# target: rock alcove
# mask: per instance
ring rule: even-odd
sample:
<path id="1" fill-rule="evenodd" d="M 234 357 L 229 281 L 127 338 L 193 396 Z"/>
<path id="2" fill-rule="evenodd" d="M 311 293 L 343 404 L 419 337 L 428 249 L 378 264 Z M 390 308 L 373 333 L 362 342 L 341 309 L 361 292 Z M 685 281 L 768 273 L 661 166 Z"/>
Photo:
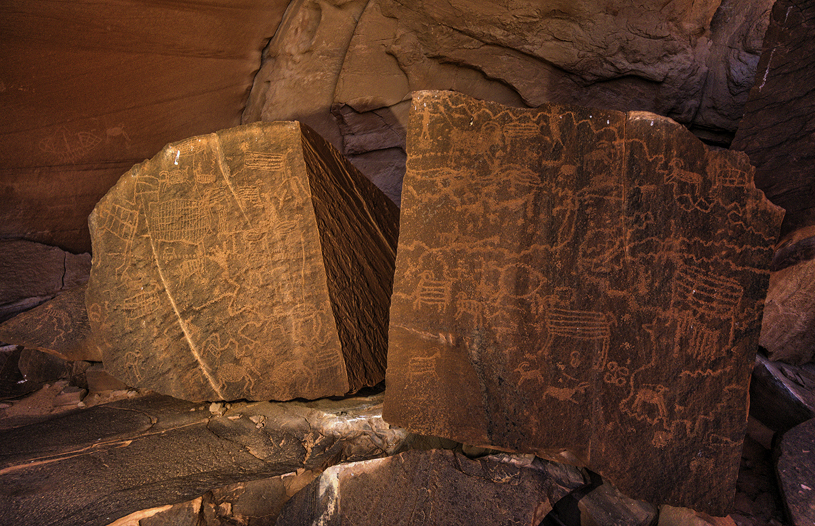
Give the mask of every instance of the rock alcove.
<path id="1" fill-rule="evenodd" d="M 306 524 L 329 521 L 378 524 L 392 522 L 581 524 L 810 524 L 812 459 L 805 458 L 815 413 L 809 269 L 813 235 L 811 47 L 815 6 L 805 1 L 673 2 L 659 9 L 612 1 L 545 6 L 518 0 L 499 6 L 485 2 L 313 1 L 202 4 L 7 4 L 1 18 L 7 44 L 0 79 L 4 111 L 0 166 L 4 195 L 0 289 L 3 390 L 3 502 L 8 524 Z M 361 172 L 378 188 L 379 209 L 402 205 L 403 223 L 425 249 L 399 247 L 410 265 L 395 276 L 387 389 L 384 356 L 350 352 L 373 324 L 381 327 L 367 348 L 383 351 L 388 311 L 374 300 L 391 295 L 373 290 L 355 310 L 343 294 L 393 273 L 393 266 L 359 266 L 365 251 L 349 250 L 377 237 L 361 197 L 331 209 L 337 193 L 314 177 L 333 162 Z M 664 209 L 630 221 L 651 232 L 638 238 L 623 215 L 608 215 L 616 185 L 588 179 L 617 158 L 637 159 L 628 146 L 637 122 L 687 129 L 709 145 L 712 159 L 721 148 L 746 152 L 756 170 L 708 159 L 699 146 L 668 155 L 669 135 L 644 135 L 643 147 L 678 207 L 681 221 Z M 419 90 L 447 90 L 503 105 L 489 123 L 471 111 L 478 139 L 466 136 L 466 122 L 449 121 L 451 146 L 425 144 L 437 159 L 422 159 L 414 142 L 439 139 L 410 129 Z M 297 235 L 301 270 L 309 246 L 323 252 L 327 303 L 308 303 L 289 325 L 251 317 L 274 310 L 262 293 L 296 269 L 277 265 Z M 114 263 L 94 244 L 92 260 L 121 282 L 148 288 L 108 302 L 129 312 L 129 326 L 99 332 L 105 311 L 96 278 L 87 286 L 93 225 L 122 241 L 105 254 L 150 253 L 161 269 L 174 268 L 181 286 L 156 270 Z M 304 125 L 302 180 L 288 155 L 227 140 L 211 151 L 191 141 L 240 124 L 296 120 Z M 130 336 L 166 349 L 165 340 L 193 342 L 201 364 L 213 353 L 230 358 L 211 366 L 195 394 L 171 390 L 184 383 L 164 359 L 143 367 L 135 353 L 114 354 Z M 503 234 L 528 243 L 505 207 L 536 211 L 556 223 L 534 225 L 561 257 L 566 269 L 544 271 L 523 245 L 490 242 L 489 221 L 503 222 Z M 204 312 L 194 294 L 196 278 L 204 291 L 220 290 L 224 311 L 243 317 L 232 334 L 194 319 L 179 329 L 154 296 L 158 286 L 188 291 L 174 297 L 170 310 Z M 696 370 L 715 397 L 693 396 L 652 363 L 649 374 L 639 347 L 648 336 L 664 355 L 719 357 Z M 549 106 L 594 108 L 572 124 L 590 120 L 595 148 L 586 147 L 585 129 L 565 145 L 585 145 L 578 163 L 555 159 L 557 135 L 571 132 L 522 115 L 563 115 Z M 594 425 L 638 421 L 655 451 L 681 451 L 695 433 L 718 437 L 695 462 L 650 456 L 610 426 L 584 428 L 581 403 Z M 456 183 L 431 190 L 432 199 L 453 199 L 471 215 L 422 224 L 422 189 L 409 181 L 412 173 Z M 490 333 L 463 333 L 462 327 L 509 329 L 510 350 L 530 345 L 536 350 L 507 364 L 490 360 Z M 473 254 L 524 254 L 509 274 L 505 263 L 474 255 L 485 267 L 454 276 L 454 241 L 464 239 Z M 727 205 L 732 191 L 753 181 L 773 204 L 786 210 L 774 258 L 777 218 L 758 205 Z M 618 263 L 615 228 L 624 232 L 619 246 L 676 275 L 660 285 Z M 572 384 L 551 375 L 563 361 L 547 347 L 596 356 L 601 370 L 575 368 Z M 209 210 L 179 192 L 185 177 L 201 189 L 226 169 L 237 183 L 208 193 Z M 633 295 L 624 309 L 588 304 L 602 279 Z M 719 504 L 664 495 L 702 482 L 727 494 Z M 680 478 L 648 495 L 629 481 L 661 467 Z M 126 171 L 133 179 L 130 198 L 90 213 Z M 545 439 L 553 424 L 585 437 L 605 429 L 587 448 Z M 237 368 L 249 342 L 268 342 L 251 381 Z M 288 191 L 249 182 L 247 168 L 281 173 Z M 312 241 L 291 206 L 311 188 Z M 746 392 L 767 275 L 769 288 L 746 416 Z M 139 208 L 155 245 L 127 244 L 128 225 L 137 233 Z M 158 154 L 169 156 L 151 180 L 130 168 Z M 284 340 L 291 349 L 310 349 L 313 362 L 280 364 Z M 444 349 L 480 349 L 469 370 Z M 682 300 L 683 286 L 709 290 L 710 299 Z M 632 215 L 644 197 L 619 190 Z M 300 331 L 320 340 L 319 352 L 293 337 Z M 411 382 L 437 376 L 440 394 Z M 286 391 L 269 391 L 261 381 L 290 380 Z M 621 362 L 625 341 L 634 346 L 635 364 Z M 715 236 L 689 245 L 691 227 Z M 523 411 L 546 401 L 536 424 Z M 627 314 L 640 336 L 621 336 Z M 743 279 L 749 268 L 761 275 L 756 289 Z M 751 239 L 726 249 L 741 227 Z M 542 181 L 548 168 L 545 190 L 534 189 L 528 171 Z M 688 405 L 700 411 L 701 421 L 688 425 Z M 687 258 L 719 264 L 693 270 Z M 684 390 L 688 400 L 671 399 L 667 388 Z M 624 134 L 610 124 L 629 114 Z M 515 321 L 497 323 L 497 305 Z M 251 256 L 250 246 L 271 256 L 262 262 Z M 716 218 L 706 227 L 687 214 Z M 215 243 L 204 240 L 203 231 L 221 232 Z M 472 382 L 449 371 L 474 370 Z M 661 227 L 659 247 L 645 247 Z M 321 280 L 301 276 L 311 292 Z M 264 206 L 272 194 L 286 207 Z M 499 294 L 511 282 L 516 299 Z M 452 118 L 465 102 L 440 113 Z M 136 336 L 141 321 L 152 336 Z M 569 282 L 571 269 L 587 283 Z M 360 239 L 336 241 L 352 230 Z"/>

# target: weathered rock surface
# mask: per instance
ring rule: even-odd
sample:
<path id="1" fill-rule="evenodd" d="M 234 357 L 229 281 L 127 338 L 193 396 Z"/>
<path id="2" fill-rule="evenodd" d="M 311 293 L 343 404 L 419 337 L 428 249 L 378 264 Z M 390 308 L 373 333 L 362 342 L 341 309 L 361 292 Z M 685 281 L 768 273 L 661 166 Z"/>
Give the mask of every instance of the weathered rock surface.
<path id="1" fill-rule="evenodd" d="M 237 483 L 214 489 L 203 496 L 180 504 L 168 505 L 135 512 L 110 524 L 110 526 L 177 526 L 181 525 L 200 526 L 221 526 L 225 524 L 233 524 L 258 526 L 273 525 L 285 502 L 316 477 L 319 473 L 302 470 L 274 477 Z"/>
<path id="2" fill-rule="evenodd" d="M 53 299 L 29 311 L 20 314 L 0 325 L 0 341 L 35 349 L 54 354 L 65 360 L 102 361 L 102 352 L 93 339 L 85 304 L 86 284 L 64 291 Z"/>
<path id="3" fill-rule="evenodd" d="M 714 517 L 686 508 L 679 508 L 666 505 L 659 508 L 659 518 L 657 526 L 737 526 L 731 517 Z"/>
<path id="4" fill-rule="evenodd" d="M 595 2 L 577 1 L 545 9 L 531 0 L 515 0 L 499 4 L 468 0 L 452 3 L 391 0 L 351 1 L 303 0 L 291 5 L 269 48 L 252 89 L 243 122 L 299 118 L 319 131 L 345 154 L 388 195 L 398 202 L 405 157 L 406 100 L 411 90 L 450 89 L 483 99 L 521 107 L 553 102 L 598 106 L 620 110 L 647 110 L 672 117 L 710 140 L 727 144 L 736 130 L 755 72 L 773 0 L 681 2 L 633 7 L 626 1 L 609 1 L 599 8 Z"/>
<path id="5" fill-rule="evenodd" d="M 472 460 L 462 454 L 446 450 L 408 451 L 392 457 L 334 466 L 324 471 L 320 477 L 292 498 L 283 509 L 276 524 L 280 526 L 290 525 L 391 524 L 429 524 L 448 525 L 471 524 L 539 524 L 561 498 L 584 484 L 583 476 L 576 468 L 530 458 L 486 457 Z"/>
<path id="6" fill-rule="evenodd" d="M 4 205 L 0 212 L 0 237 L 23 237 L 81 253 L 91 248 L 86 219 L 95 204 L 131 165 L 153 155 L 169 142 L 239 124 L 247 94 L 261 60 L 261 51 L 275 31 L 289 0 L 193 1 L 182 4 L 138 1 L 54 3 L 46 0 L 11 1 L 0 4 L 0 32 L 3 36 L 3 59 L 0 63 L 0 105 L 4 110 L 0 125 L 0 192 Z"/>
<path id="7" fill-rule="evenodd" d="M 0 322 L 31 308 L 55 297 L 58 293 L 87 282 L 91 260 L 89 254 L 72 254 L 55 247 L 23 240 L 0 240 L 0 301 Z M 3 343 L 14 343 L 10 341 Z"/>
<path id="8" fill-rule="evenodd" d="M 760 345 L 766 349 L 771 360 L 780 361 L 798 365 L 815 361 L 815 235 L 782 246 L 777 252 L 774 261 L 765 306 L 760 339 Z"/>
<path id="9" fill-rule="evenodd" d="M 756 167 L 756 186 L 764 190 L 770 200 L 787 210 L 781 235 L 806 226 L 815 225 L 815 180 L 812 176 L 815 159 L 815 144 L 812 139 L 815 131 L 815 70 L 815 3 L 811 0 L 778 0 L 773 7 L 770 23 L 764 42 L 762 54 L 757 69 L 755 85 L 744 108 L 744 114 L 731 148 L 746 152 Z"/>
<path id="10" fill-rule="evenodd" d="M 815 418 L 815 364 L 808 364 L 804 366 L 794 366 L 780 362 L 772 362 L 760 353 L 757 355 L 750 385 L 750 412 L 766 425 L 775 431 L 782 433 L 809 419 Z"/>
<path id="11" fill-rule="evenodd" d="M 806 526 L 815 524 L 815 418 L 795 427 L 786 433 L 782 439 L 778 448 L 777 475 L 788 518 L 793 526 Z"/>
<path id="12" fill-rule="evenodd" d="M 85 376 L 89 392 L 99 393 L 102 392 L 127 389 L 128 386 L 108 373 L 104 368 L 103 364 L 96 363 L 89 366 L 85 371 Z"/>
<path id="13" fill-rule="evenodd" d="M 364 460 L 393 453 L 402 445 L 406 432 L 391 428 L 381 420 L 381 395 L 334 401 L 271 403 L 242 403 L 212 411 L 204 407 L 158 395 L 149 396 L 71 412 L 38 424 L 0 431 L 0 508 L 0 525 L 104 525 L 138 510 L 181 503 L 201 496 L 215 488 L 267 478 L 304 470 L 318 471 L 337 462 Z"/>
<path id="14" fill-rule="evenodd" d="M 384 377 L 388 315 L 398 224 L 398 208 L 315 132 L 297 123 L 258 123 L 170 144 L 156 157 L 132 168 L 98 204 L 89 220 L 93 237 L 94 261 L 86 299 L 91 328 L 103 354 L 105 368 L 125 383 L 188 400 L 281 400 L 340 395 L 379 383 Z"/>
<path id="15" fill-rule="evenodd" d="M 427 92 L 416 95 L 408 131 L 408 169 L 403 194 L 402 222 L 391 311 L 385 419 L 416 432 L 543 455 L 548 448 L 571 448 L 624 492 L 634 498 L 689 507 L 715 515 L 725 515 L 731 507 L 747 415 L 747 394 L 775 237 L 783 213 L 754 188 L 747 156 L 725 151 L 711 151 L 678 124 L 654 115 L 557 106 L 521 111 L 447 92 Z"/>

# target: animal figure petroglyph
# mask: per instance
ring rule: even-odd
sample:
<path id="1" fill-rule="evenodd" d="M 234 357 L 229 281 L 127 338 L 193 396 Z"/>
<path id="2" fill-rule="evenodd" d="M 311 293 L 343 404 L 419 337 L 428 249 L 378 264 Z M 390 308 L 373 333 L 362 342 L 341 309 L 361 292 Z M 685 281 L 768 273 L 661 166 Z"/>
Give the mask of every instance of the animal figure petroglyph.
<path id="1" fill-rule="evenodd" d="M 568 388 L 564 388 L 552 386 L 547 386 L 543 393 L 543 397 L 549 397 L 554 398 L 560 401 L 578 404 L 578 401 L 573 398 L 578 394 L 583 395 L 589 386 L 589 382 L 582 382 L 574 387 Z"/>
<path id="2" fill-rule="evenodd" d="M 667 419 L 668 414 L 664 394 L 670 390 L 663 385 L 655 384 L 656 385 L 646 384 L 637 390 L 631 409 L 639 420 L 646 420 L 652 424 L 656 423 L 659 419 Z M 655 416 L 650 416 L 655 410 Z"/>

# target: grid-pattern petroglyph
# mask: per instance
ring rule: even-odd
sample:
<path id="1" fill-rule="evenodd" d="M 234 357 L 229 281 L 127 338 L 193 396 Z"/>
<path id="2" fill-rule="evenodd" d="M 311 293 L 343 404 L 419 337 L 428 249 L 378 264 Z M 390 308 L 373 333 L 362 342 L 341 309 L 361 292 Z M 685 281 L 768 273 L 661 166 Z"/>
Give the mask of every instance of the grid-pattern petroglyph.
<path id="1" fill-rule="evenodd" d="M 739 433 L 730 415 L 745 409 L 746 385 L 770 258 L 780 214 L 752 185 L 750 164 L 739 154 L 709 150 L 673 121 L 644 112 L 625 113 L 551 105 L 533 109 L 512 109 L 450 93 L 429 92 L 416 95 L 408 128 L 408 157 L 403 189 L 401 230 L 390 322 L 400 328 L 389 351 L 404 370 L 389 371 L 389 388 L 401 395 L 386 398 L 386 412 L 397 425 L 470 443 L 490 443 L 537 452 L 591 434 L 589 457 L 632 492 L 652 501 L 666 498 L 605 460 L 634 449 L 657 467 L 660 453 L 673 448 L 688 452 L 687 466 L 665 477 L 695 481 L 696 486 L 678 488 L 673 500 L 720 511 L 726 509 L 727 492 L 716 490 L 716 505 L 697 488 L 708 482 L 696 453 L 738 462 L 739 446 L 715 438 Z M 431 343 L 420 334 L 449 334 L 456 344 L 442 344 L 442 351 L 458 358 L 464 351 L 478 381 L 468 388 L 447 377 L 454 374 L 408 358 L 413 351 L 422 357 Z M 481 435 L 446 427 L 456 409 L 485 416 Z M 443 406 L 421 405 L 423 414 L 414 418 L 410 400 L 433 400 L 442 396 L 461 396 Z M 532 425 L 547 420 L 558 421 L 560 432 Z M 710 393 L 731 393 L 722 399 Z"/>

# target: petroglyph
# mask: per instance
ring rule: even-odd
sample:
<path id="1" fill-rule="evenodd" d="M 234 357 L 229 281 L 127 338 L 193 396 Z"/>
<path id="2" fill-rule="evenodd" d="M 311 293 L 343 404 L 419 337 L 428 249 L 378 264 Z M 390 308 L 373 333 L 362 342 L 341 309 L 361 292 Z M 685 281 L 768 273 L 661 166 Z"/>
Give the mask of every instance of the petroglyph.
<path id="1" fill-rule="evenodd" d="M 391 312 L 391 340 L 385 409 L 387 421 L 421 433 L 538 453 L 557 447 L 572 447 L 584 453 L 592 466 L 628 494 L 654 502 L 669 502 L 717 514 L 728 513 L 734 481 L 721 472 L 734 473 L 740 457 L 740 443 L 725 443 L 713 437 L 738 437 L 745 421 L 731 416 L 746 413 L 746 382 L 752 362 L 774 240 L 782 215 L 752 184 L 752 170 L 743 154 L 711 150 L 671 120 L 644 112 L 625 113 L 551 105 L 533 109 L 513 109 L 447 92 L 421 92 L 414 97 L 408 128 L 408 169 L 404 179 L 402 220 Z M 448 370 L 420 359 L 433 351 L 441 353 L 437 363 L 462 363 Z M 625 459 L 634 459 L 642 469 L 632 475 Z M 461 371 L 475 371 L 468 383 L 461 383 Z M 471 415 L 488 415 L 477 424 L 470 425 Z M 712 460 L 696 463 L 700 450 Z M 444 399 L 444 404 L 413 402 Z"/>
<path id="2" fill-rule="evenodd" d="M 312 398 L 344 394 L 381 381 L 384 376 L 386 325 L 398 214 L 393 204 L 316 134 L 296 123 L 257 124 L 168 144 L 156 157 L 132 168 L 97 206 L 89 221 L 95 250 L 87 301 L 93 331 L 102 343 L 105 366 L 131 384 L 190 400 Z"/>
<path id="3" fill-rule="evenodd" d="M 102 138 L 92 131 L 70 132 L 66 127 L 60 127 L 54 134 L 40 141 L 39 146 L 41 151 L 55 155 L 61 161 L 65 163 L 74 163 L 86 155 L 98 146 L 102 142 Z"/>

